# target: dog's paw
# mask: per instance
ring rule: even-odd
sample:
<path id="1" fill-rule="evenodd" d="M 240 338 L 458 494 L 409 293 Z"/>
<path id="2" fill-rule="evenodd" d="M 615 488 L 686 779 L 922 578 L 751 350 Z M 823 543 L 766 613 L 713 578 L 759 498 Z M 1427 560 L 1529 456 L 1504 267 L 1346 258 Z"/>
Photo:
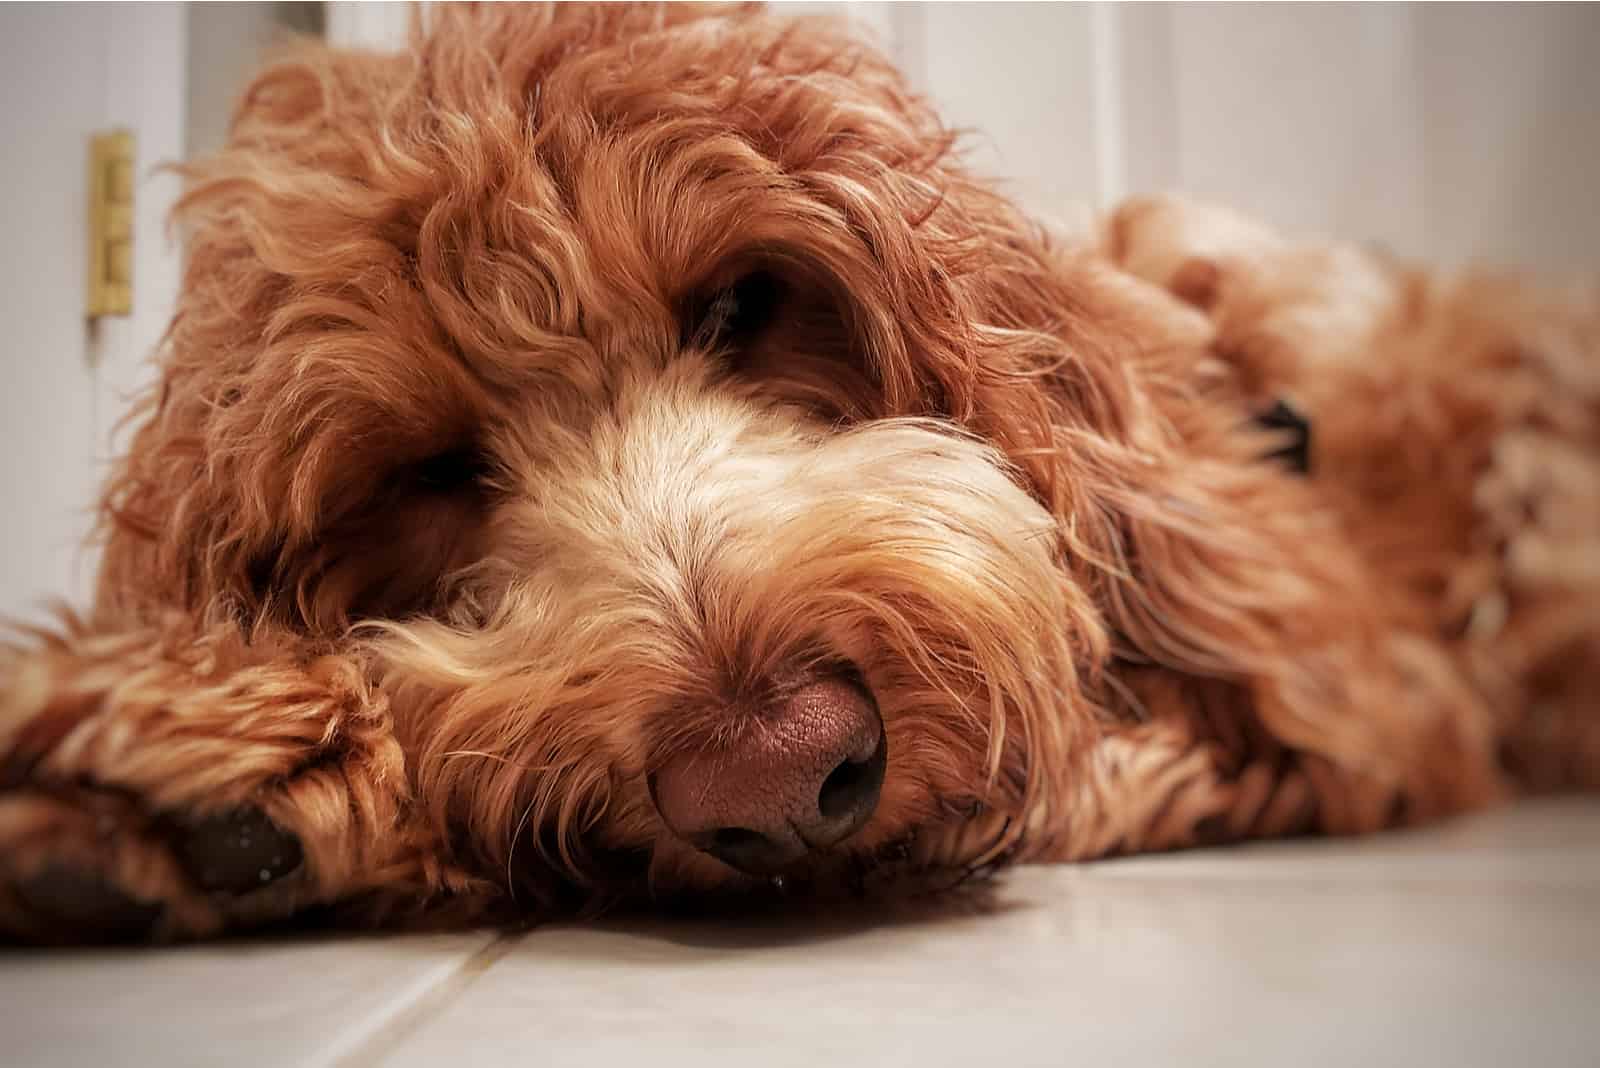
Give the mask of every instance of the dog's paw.
<path id="1" fill-rule="evenodd" d="M 385 700 L 370 689 L 359 658 L 315 655 L 225 626 L 200 632 L 178 619 L 166 630 L 103 634 L 70 630 L 0 654 L 0 933 L 32 941 L 96 941 L 111 938 L 185 939 L 269 924 L 403 880 L 425 884 L 432 840 L 426 829 L 406 824 L 404 757 L 391 731 Z"/>
<path id="2" fill-rule="evenodd" d="M 59 933 L 64 940 L 120 943 L 142 941 L 151 937 L 161 922 L 164 910 L 160 903 L 135 899 L 113 884 L 101 873 L 57 862 L 46 862 L 42 868 L 17 880 L 13 889 L 18 911 L 17 936 L 31 940 L 51 940 L 51 933 Z"/>
<path id="3" fill-rule="evenodd" d="M 207 936 L 247 917 L 257 922 L 289 910 L 305 877 L 303 852 L 298 838 L 250 807 L 197 816 L 145 811 L 133 798 L 110 791 L 77 788 L 69 790 L 18 790 L 0 796 L 0 934 L 28 943 L 57 943 L 162 941 Z"/>

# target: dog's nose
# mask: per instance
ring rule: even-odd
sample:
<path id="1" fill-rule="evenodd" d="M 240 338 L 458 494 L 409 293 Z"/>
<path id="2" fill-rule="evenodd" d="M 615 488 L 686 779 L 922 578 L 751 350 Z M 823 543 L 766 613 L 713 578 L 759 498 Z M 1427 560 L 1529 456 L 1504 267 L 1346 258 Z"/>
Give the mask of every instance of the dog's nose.
<path id="1" fill-rule="evenodd" d="M 862 828 L 876 808 L 887 762 L 886 736 L 874 701 L 865 686 L 844 675 L 829 675 L 802 683 L 776 699 L 730 746 L 683 754 L 668 762 L 650 778 L 652 796 L 663 821 L 682 838 L 740 871 L 761 875 L 774 873 L 811 851 L 835 845 Z"/>

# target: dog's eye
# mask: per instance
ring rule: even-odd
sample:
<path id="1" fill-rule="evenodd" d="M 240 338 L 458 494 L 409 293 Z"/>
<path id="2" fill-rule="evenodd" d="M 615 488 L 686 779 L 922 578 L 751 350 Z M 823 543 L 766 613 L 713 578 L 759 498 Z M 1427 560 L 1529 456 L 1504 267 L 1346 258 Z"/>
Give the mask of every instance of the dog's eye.
<path id="1" fill-rule="evenodd" d="M 706 302 L 701 304 L 690 343 L 696 347 L 738 347 L 747 345 L 759 336 L 775 318 L 785 292 L 783 283 L 768 271 L 755 271 L 744 276 L 733 285 L 718 291 Z"/>
<path id="2" fill-rule="evenodd" d="M 488 475 L 489 463 L 478 449 L 471 447 L 459 447 L 436 454 L 409 467 L 405 473 L 405 481 L 417 491 L 428 493 L 445 493 L 476 486 Z"/>

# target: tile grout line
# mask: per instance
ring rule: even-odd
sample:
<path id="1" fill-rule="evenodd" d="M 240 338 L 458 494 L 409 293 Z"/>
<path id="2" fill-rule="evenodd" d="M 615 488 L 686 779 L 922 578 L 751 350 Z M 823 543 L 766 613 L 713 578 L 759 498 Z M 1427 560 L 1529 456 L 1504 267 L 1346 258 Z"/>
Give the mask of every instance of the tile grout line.
<path id="1" fill-rule="evenodd" d="M 367 1068 L 380 1064 L 401 1046 L 403 1042 L 457 1001 L 477 979 L 519 944 L 529 932 L 523 931 L 499 934 L 440 977 L 424 984 L 414 996 L 398 999 L 399 1003 L 360 1033 L 337 1043 L 334 1050 L 318 1062 L 332 1068 Z"/>

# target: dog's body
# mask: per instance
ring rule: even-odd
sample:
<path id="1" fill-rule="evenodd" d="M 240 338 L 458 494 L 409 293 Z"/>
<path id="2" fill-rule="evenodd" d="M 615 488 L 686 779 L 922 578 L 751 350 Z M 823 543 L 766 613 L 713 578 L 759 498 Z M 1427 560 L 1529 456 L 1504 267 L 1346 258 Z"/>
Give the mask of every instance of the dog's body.
<path id="1" fill-rule="evenodd" d="M 407 56 L 304 50 L 256 80 L 224 153 L 191 167 L 189 266 L 157 393 L 105 498 L 107 544 L 95 611 L 0 661 L 0 928 L 25 938 L 193 937 L 332 905 L 354 922 L 474 922 L 596 905 L 784 889 L 822 894 L 946 882 L 1012 859 L 1061 860 L 1310 831 L 1357 832 L 1441 816 L 1525 790 L 1600 786 L 1600 362 L 1600 302 L 1541 294 L 1512 281 L 1434 279 L 1351 249 L 1296 247 L 1222 212 L 1170 200 L 1128 204 L 1093 239 L 1051 241 L 951 158 L 947 132 L 880 59 L 822 26 L 683 6 L 461 10 L 447 4 Z M 1286 404 L 1310 424 L 1298 471 L 1263 414 Z"/>

